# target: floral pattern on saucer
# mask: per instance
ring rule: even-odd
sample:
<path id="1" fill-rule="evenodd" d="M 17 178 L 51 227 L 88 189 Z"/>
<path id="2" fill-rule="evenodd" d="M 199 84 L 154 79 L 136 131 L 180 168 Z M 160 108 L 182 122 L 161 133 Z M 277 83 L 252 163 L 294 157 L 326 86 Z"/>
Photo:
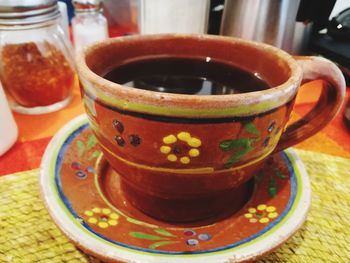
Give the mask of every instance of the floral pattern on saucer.
<path id="1" fill-rule="evenodd" d="M 44 159 L 48 162 L 43 169 L 42 180 L 42 190 L 47 181 L 51 182 L 49 189 L 43 189 L 45 199 L 47 195 L 46 191 L 52 191 L 54 199 L 46 199 L 50 213 L 61 228 L 74 240 L 80 239 L 75 233 L 83 232 L 87 240 L 82 240 L 77 244 L 96 255 L 109 260 L 127 260 L 129 255 L 130 259 L 155 255 L 171 256 L 175 259 L 178 254 L 185 262 L 188 255 L 192 256 L 187 260 L 194 260 L 196 255 L 203 260 L 205 256 L 210 256 L 214 253 L 227 254 L 227 258 L 238 256 L 245 259 L 267 252 L 281 243 L 275 243 L 267 244 L 269 239 L 275 240 L 274 232 L 286 233 L 282 243 L 295 231 L 286 224 L 291 224 L 290 217 L 299 217 L 291 223 L 300 225 L 306 214 L 309 201 L 309 187 L 307 179 L 301 177 L 300 167 L 295 163 L 294 156 L 288 151 L 271 156 L 262 169 L 255 177 L 253 194 L 247 204 L 238 212 L 214 221 L 206 220 L 202 222 L 188 223 L 180 225 L 159 221 L 141 213 L 120 196 L 120 201 L 117 206 L 110 203 L 108 197 L 101 191 L 99 182 L 101 175 L 96 167 L 101 158 L 99 147 L 86 118 L 80 117 L 63 131 L 49 148 Z M 103 250 L 96 249 L 98 245 L 105 246 L 108 256 L 104 257 Z M 257 247 L 251 252 L 245 252 L 245 246 Z M 64 215 L 57 214 L 56 207 L 61 207 Z M 119 258 L 119 254 L 126 249 L 126 257 Z M 306 184 L 307 190 L 306 194 L 300 190 Z M 305 199 L 304 207 L 300 207 L 300 201 Z M 115 257 L 108 254 L 107 251 L 115 253 Z M 296 210 L 300 210 L 296 216 Z M 284 235 L 279 234 L 280 238 Z"/>

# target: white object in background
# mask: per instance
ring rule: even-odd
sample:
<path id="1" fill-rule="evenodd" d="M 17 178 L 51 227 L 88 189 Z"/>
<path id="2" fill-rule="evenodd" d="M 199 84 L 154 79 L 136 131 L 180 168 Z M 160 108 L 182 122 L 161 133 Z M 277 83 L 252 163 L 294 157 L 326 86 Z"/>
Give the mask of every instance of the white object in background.
<path id="1" fill-rule="evenodd" d="M 108 31 L 107 20 L 101 12 L 100 1 L 98 0 L 77 0 L 73 1 L 75 9 L 75 16 L 72 20 L 72 27 L 74 44 L 76 52 L 78 52 L 84 47 L 93 43 L 97 41 L 103 40 L 108 38 Z"/>
<path id="2" fill-rule="evenodd" d="M 17 140 L 18 132 L 17 126 L 13 117 L 4 93 L 2 86 L 0 84 L 0 156 L 4 154 L 16 141 Z"/>
<path id="3" fill-rule="evenodd" d="M 63 30 L 68 39 L 69 39 L 69 24 L 68 15 L 67 6 L 65 2 L 63 2 L 59 1 L 58 3 L 60 14 L 61 12 L 60 23 L 61 27 Z"/>
<path id="4" fill-rule="evenodd" d="M 207 33 L 209 10 L 209 0 L 155 0 L 140 0 L 139 13 L 139 26 L 141 35 L 142 34 L 171 33 Z"/>
<path id="5" fill-rule="evenodd" d="M 330 20 L 335 16 L 336 16 L 342 11 L 348 8 L 350 8 L 350 0 L 337 0 L 335 4 L 333 9 L 329 18 Z"/>

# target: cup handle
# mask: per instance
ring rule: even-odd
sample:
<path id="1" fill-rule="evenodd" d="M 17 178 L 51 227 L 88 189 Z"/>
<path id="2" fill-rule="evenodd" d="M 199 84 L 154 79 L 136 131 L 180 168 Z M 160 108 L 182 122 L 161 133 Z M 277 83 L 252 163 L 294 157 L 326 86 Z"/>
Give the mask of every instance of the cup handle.
<path id="1" fill-rule="evenodd" d="M 278 152 L 284 149 L 300 142 L 308 138 L 316 133 L 325 126 L 333 119 L 340 109 L 345 96 L 345 91 L 346 87 L 345 80 L 342 73 L 336 65 L 329 60 L 319 57 L 296 56 L 295 59 L 301 67 L 303 71 L 303 78 L 302 83 L 320 79 L 325 81 L 320 97 L 311 110 L 302 118 L 288 125 L 282 135 L 278 144 L 274 151 L 274 152 Z"/>

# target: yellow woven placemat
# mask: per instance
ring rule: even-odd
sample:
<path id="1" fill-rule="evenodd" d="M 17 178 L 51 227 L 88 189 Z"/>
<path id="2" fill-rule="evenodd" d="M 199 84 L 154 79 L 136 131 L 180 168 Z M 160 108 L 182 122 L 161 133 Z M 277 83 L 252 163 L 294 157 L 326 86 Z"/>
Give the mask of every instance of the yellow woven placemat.
<path id="1" fill-rule="evenodd" d="M 273 253 L 258 262 L 350 262 L 350 222 L 349 218 L 350 206 L 350 160 L 333 156 L 297 150 L 297 152 L 303 161 L 310 176 L 312 184 L 312 206 L 307 220 L 303 227 L 286 243 Z M 97 260 L 89 257 L 75 247 L 58 229 L 51 220 L 40 198 L 38 182 L 38 170 L 31 171 L 0 177 L 0 262 L 45 262 L 49 263 L 62 262 L 98 262 Z"/>

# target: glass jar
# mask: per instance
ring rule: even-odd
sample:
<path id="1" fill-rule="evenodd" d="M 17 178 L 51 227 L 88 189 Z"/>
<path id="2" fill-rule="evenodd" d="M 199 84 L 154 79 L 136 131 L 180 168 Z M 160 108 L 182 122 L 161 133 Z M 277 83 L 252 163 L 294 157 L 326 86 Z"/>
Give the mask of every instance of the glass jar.
<path id="1" fill-rule="evenodd" d="M 74 0 L 73 2 L 75 11 L 75 15 L 72 20 L 72 27 L 74 44 L 76 52 L 78 52 L 84 47 L 97 41 L 103 40 L 108 38 L 108 31 L 107 20 L 102 13 L 102 9 L 101 7 L 100 0 Z"/>
<path id="2" fill-rule="evenodd" d="M 71 99 L 72 90 L 77 82 L 77 77 L 71 53 L 71 48 L 68 40 L 60 26 L 59 19 L 60 15 L 57 0 L 29 0 L 25 1 L 13 0 L 4 0 L 0 2 L 0 79 L 9 101 L 10 107 L 15 111 L 27 114 L 38 114 L 50 112 L 58 110 L 66 106 Z"/>

